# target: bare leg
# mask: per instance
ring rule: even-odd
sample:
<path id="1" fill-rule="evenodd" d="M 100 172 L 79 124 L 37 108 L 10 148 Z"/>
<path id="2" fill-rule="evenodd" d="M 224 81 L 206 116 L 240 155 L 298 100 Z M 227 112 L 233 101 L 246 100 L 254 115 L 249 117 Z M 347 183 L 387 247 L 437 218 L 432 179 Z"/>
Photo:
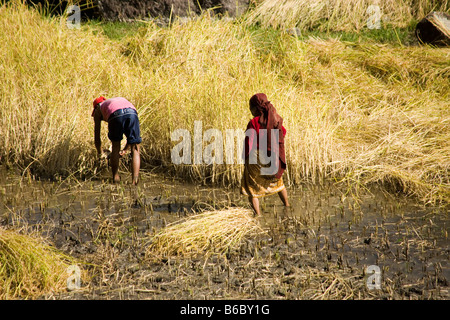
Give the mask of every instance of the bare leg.
<path id="1" fill-rule="evenodd" d="M 120 182 L 120 177 L 118 173 L 119 165 L 120 151 L 121 145 L 120 141 L 112 141 L 112 150 L 110 158 L 111 167 L 112 171 L 113 182 L 116 183 Z"/>
<path id="2" fill-rule="evenodd" d="M 258 198 L 249 196 L 248 198 L 254 212 L 256 216 L 260 216 L 259 201 L 259 199 Z"/>
<path id="3" fill-rule="evenodd" d="M 278 192 L 278 194 L 281 200 L 286 207 L 290 206 L 288 201 L 288 197 L 287 190 L 285 187 L 282 191 Z"/>
<path id="4" fill-rule="evenodd" d="M 132 167 L 132 182 L 133 186 L 138 184 L 140 165 L 140 151 L 139 144 L 135 144 L 131 145 Z"/>

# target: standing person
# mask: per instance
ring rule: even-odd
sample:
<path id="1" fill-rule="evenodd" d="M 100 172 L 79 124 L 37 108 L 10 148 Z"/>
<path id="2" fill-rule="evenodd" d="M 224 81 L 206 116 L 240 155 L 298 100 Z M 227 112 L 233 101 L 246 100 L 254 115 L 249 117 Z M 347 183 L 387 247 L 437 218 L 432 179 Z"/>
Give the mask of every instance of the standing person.
<path id="1" fill-rule="evenodd" d="M 101 129 L 101 120 L 108 122 L 108 137 L 112 143 L 112 149 L 110 157 L 110 161 L 112 172 L 113 182 L 116 183 L 120 181 L 120 177 L 118 173 L 119 165 L 119 158 L 127 152 L 131 151 L 132 161 L 132 184 L 137 186 L 140 167 L 140 150 L 139 145 L 142 141 L 140 134 L 140 126 L 137 111 L 133 104 L 126 99 L 121 97 L 105 99 L 102 95 L 94 100 L 93 105 L 94 109 L 92 113 L 94 120 L 94 140 L 98 155 L 102 156 L 101 139 L 100 135 Z M 120 150 L 121 146 L 121 142 L 124 134 L 127 139 L 127 143 L 123 150 Z"/>
<path id="2" fill-rule="evenodd" d="M 284 143 L 284 138 L 286 134 L 286 130 L 283 126 L 283 119 L 277 114 L 276 110 L 263 92 L 251 96 L 249 103 L 251 112 L 254 118 L 249 121 L 247 127 L 244 150 L 245 160 L 244 171 L 241 183 L 241 194 L 247 195 L 250 203 L 254 211 L 255 215 L 260 216 L 259 198 L 277 193 L 285 206 L 289 206 L 287 191 L 282 180 L 282 176 L 286 166 Z M 261 155 L 267 155 L 272 160 L 264 165 L 261 161 Z M 278 130 L 278 141 L 272 141 L 272 138 L 277 136 L 273 130 Z M 275 164 L 270 162 L 275 161 Z"/>

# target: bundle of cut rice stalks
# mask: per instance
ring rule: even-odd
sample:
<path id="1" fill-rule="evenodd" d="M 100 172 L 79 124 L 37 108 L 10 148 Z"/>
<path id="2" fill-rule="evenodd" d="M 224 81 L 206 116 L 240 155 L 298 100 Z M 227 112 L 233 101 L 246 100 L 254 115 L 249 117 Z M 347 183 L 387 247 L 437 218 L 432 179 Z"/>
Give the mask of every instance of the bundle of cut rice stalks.
<path id="1" fill-rule="evenodd" d="M 43 295 L 55 293 L 68 288 L 68 275 L 69 266 L 74 266 L 75 260 L 47 244 L 41 239 L 33 236 L 21 234 L 15 231 L 10 230 L 6 230 L 0 227 L 0 299 L 32 299 Z"/>
<path id="2" fill-rule="evenodd" d="M 223 253 L 229 250 L 236 249 L 243 239 L 249 237 L 265 233 L 253 216 L 253 211 L 242 208 L 231 208 L 222 210 L 212 211 L 208 211 L 188 218 L 180 222 L 176 222 L 169 225 L 163 229 L 152 238 L 146 252 L 148 257 L 160 258 L 161 257 L 180 256 L 184 257 L 190 255 L 194 256 L 198 254 Z"/>

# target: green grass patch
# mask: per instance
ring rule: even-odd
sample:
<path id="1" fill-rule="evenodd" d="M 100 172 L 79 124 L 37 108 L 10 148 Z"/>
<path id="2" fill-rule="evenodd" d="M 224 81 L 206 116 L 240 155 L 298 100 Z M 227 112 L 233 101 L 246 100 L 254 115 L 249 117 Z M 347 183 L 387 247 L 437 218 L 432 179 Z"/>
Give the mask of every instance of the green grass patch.
<path id="1" fill-rule="evenodd" d="M 139 29 L 146 26 L 146 22 L 135 21 L 135 22 L 108 21 L 94 20 L 90 20 L 83 23 L 85 25 L 93 29 L 94 34 L 98 34 L 101 33 L 110 39 L 113 40 L 119 41 L 127 37 L 133 36 L 137 33 Z"/>
<path id="2" fill-rule="evenodd" d="M 299 39 L 305 41 L 311 37 L 325 39 L 323 40 L 338 39 L 345 42 L 389 44 L 395 46 L 403 46 L 414 45 L 418 43 L 415 33 L 416 22 L 412 22 L 408 27 L 385 26 L 379 29 L 370 29 L 366 28 L 361 30 L 360 32 L 336 31 L 323 32 L 317 31 L 301 31 L 299 35 L 297 35 Z"/>

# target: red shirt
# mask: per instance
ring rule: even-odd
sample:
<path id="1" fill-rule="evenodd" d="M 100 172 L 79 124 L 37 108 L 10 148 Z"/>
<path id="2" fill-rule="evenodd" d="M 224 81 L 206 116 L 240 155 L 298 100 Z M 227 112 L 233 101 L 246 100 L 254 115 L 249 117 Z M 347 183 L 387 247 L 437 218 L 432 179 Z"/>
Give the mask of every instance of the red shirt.
<path id="1" fill-rule="evenodd" d="M 120 109 L 131 108 L 135 110 L 137 110 L 136 109 L 133 104 L 126 99 L 121 97 L 117 97 L 115 98 L 111 98 L 106 100 L 101 103 L 100 108 L 102 114 L 103 120 L 108 121 L 109 116 L 114 112 Z"/>
<path id="2" fill-rule="evenodd" d="M 254 144 L 254 139 L 256 139 L 256 148 L 259 149 L 259 139 L 260 141 L 259 134 L 260 125 L 259 120 L 259 115 L 251 120 L 250 120 L 247 126 L 247 130 L 251 129 L 255 130 L 256 134 L 257 135 L 251 134 L 245 137 L 245 155 L 246 159 L 248 157 L 252 147 Z M 287 130 L 282 126 L 283 137 L 285 137 Z"/>

